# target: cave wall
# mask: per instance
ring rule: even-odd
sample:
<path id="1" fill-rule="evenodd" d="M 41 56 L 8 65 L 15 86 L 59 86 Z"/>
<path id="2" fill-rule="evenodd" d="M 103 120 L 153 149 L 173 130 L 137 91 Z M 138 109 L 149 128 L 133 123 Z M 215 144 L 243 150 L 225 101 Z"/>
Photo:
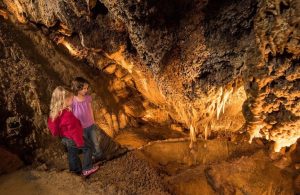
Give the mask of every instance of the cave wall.
<path id="1" fill-rule="evenodd" d="M 30 163 L 34 158 L 38 158 L 42 161 L 51 161 L 56 158 L 61 158 L 64 154 L 62 146 L 57 139 L 51 138 L 50 133 L 46 126 L 46 122 L 49 114 L 49 106 L 52 92 L 56 86 L 60 85 L 69 86 L 72 79 L 77 76 L 81 76 L 87 78 L 91 85 L 91 94 L 94 100 L 93 105 L 95 112 L 95 120 L 100 121 L 98 125 L 112 136 L 120 127 L 124 128 L 129 125 L 138 123 L 133 117 L 125 115 L 123 104 L 116 102 L 112 92 L 107 87 L 113 79 L 99 70 L 70 57 L 65 48 L 58 46 L 46 37 L 42 30 L 35 26 L 31 26 L 15 25 L 1 18 L 0 29 L 0 65 L 1 82 L 0 103 L 1 107 L 0 118 L 0 145 L 21 157 L 26 163 Z"/>
<path id="2" fill-rule="evenodd" d="M 48 112 L 48 107 L 46 106 L 50 101 L 51 91 L 58 82 L 62 82 L 62 78 L 59 77 L 57 72 L 53 71 L 51 68 L 51 63 L 31 48 L 33 43 L 25 39 L 25 35 L 16 30 L 12 25 L 1 20 L 1 26 L 0 30 L 1 36 L 0 40 L 1 56 L 1 109 L 1 144 L 5 145 L 18 154 L 22 153 L 25 161 L 30 161 L 33 156 L 32 151 L 37 145 L 37 135 L 42 134 L 45 130 L 45 121 L 42 115 Z M 28 59 L 30 55 L 32 59 Z"/>
<path id="3" fill-rule="evenodd" d="M 251 55 L 247 56 L 247 70 L 244 75 L 248 98 L 244 105 L 244 112 L 247 123 L 247 129 L 252 137 L 263 137 L 275 141 L 275 150 L 279 151 L 281 147 L 289 146 L 297 141 L 300 136 L 299 127 L 300 127 L 299 112 L 299 89 L 300 85 L 299 80 L 299 59 L 300 53 L 299 37 L 300 5 L 299 1 L 262 1 L 259 5 L 258 13 L 255 19 L 256 48 L 252 49 Z"/>
<path id="4" fill-rule="evenodd" d="M 295 0 L 259 2 L 255 0 L 237 1 L 232 0 L 224 1 L 217 0 L 161 1 L 106 1 L 69 1 L 53 0 L 44 2 L 21 0 L 4 0 L 0 5 L 3 13 L 10 13 L 21 23 L 34 24 L 46 34 L 50 40 L 68 49 L 69 53 L 80 61 L 104 72 L 109 79 L 106 90 L 113 98 L 100 97 L 98 102 L 107 101 L 106 105 L 119 105 L 111 111 L 96 108 L 99 125 L 104 121 L 111 121 L 102 126 L 113 134 L 123 127 L 119 121 L 131 121 L 129 125 L 138 125 L 139 121 L 166 124 L 171 127 L 174 122 L 191 131 L 193 138 L 198 134 L 207 137 L 211 131 L 233 131 L 247 129 L 252 138 L 261 136 L 279 142 L 285 140 L 279 147 L 288 145 L 296 140 L 299 136 L 296 130 L 299 126 L 298 106 L 299 92 L 299 67 L 299 5 Z M 100 85 L 95 83 L 96 88 Z"/>
<path id="5" fill-rule="evenodd" d="M 241 72 L 244 64 L 244 54 L 249 44 L 254 44 L 253 21 L 256 10 L 256 1 L 239 2 L 231 1 L 224 3 L 220 1 L 177 1 L 173 3 L 166 1 L 148 1 L 136 3 L 135 1 L 103 1 L 108 10 L 126 24 L 132 45 L 136 48 L 140 60 L 134 62 L 133 71 L 144 73 L 135 77 L 137 82 L 142 79 L 146 80 L 143 85 L 137 86 L 144 96 L 168 111 L 171 117 L 188 128 L 192 126 L 200 132 L 204 131 L 208 126 L 215 129 L 225 129 L 233 131 L 238 130 L 243 122 L 240 108 L 245 98 L 242 88 Z M 231 96 L 231 101 L 227 103 L 227 116 L 217 120 L 217 112 L 221 112 L 229 96 Z M 227 120 L 233 117 L 237 120 Z M 153 87 L 152 82 L 158 87 Z"/>
<path id="6" fill-rule="evenodd" d="M 147 120 L 158 109 L 167 114 L 173 119 L 187 128 L 192 128 L 201 133 L 208 128 L 236 131 L 240 128 L 244 121 L 241 112 L 241 105 L 246 97 L 243 92 L 241 74 L 244 63 L 244 54 L 249 44 L 254 44 L 253 21 L 256 10 L 256 1 L 249 1 L 243 3 L 232 1 L 223 2 L 217 1 L 177 1 L 173 3 L 166 1 L 146 1 L 142 2 L 130 1 L 105 1 L 88 4 L 84 2 L 75 4 L 71 2 L 67 6 L 65 2 L 55 1 L 46 5 L 35 2 L 15 1 L 6 1 L 7 9 L 16 15 L 20 22 L 31 22 L 40 24 L 50 29 L 50 37 L 59 44 L 67 45 L 71 43 L 73 50 L 69 53 L 81 59 L 87 59 L 90 65 L 99 68 L 109 74 L 114 74 L 116 65 L 122 69 L 128 76 L 122 85 L 136 88 L 146 101 L 143 105 L 146 114 L 138 114 Z M 218 117 L 223 109 L 227 113 L 227 117 Z M 159 109 L 144 107 L 150 104 Z M 26 14 L 29 10 L 36 12 L 33 14 Z M 237 120 L 227 120 L 233 117 Z M 227 110 L 224 109 L 226 103 Z"/>

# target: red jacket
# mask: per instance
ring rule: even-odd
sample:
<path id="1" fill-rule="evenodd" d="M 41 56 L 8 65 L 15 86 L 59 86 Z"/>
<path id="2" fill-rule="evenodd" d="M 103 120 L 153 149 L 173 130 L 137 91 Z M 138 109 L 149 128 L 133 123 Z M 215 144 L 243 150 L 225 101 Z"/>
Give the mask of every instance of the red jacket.
<path id="1" fill-rule="evenodd" d="M 74 141 L 77 147 L 82 147 L 84 144 L 83 133 L 83 129 L 80 122 L 69 109 L 64 109 L 61 114 L 61 115 L 57 117 L 54 121 L 52 119 L 48 118 L 48 127 L 50 130 L 53 136 L 57 136 L 64 137 L 71 139 Z"/>

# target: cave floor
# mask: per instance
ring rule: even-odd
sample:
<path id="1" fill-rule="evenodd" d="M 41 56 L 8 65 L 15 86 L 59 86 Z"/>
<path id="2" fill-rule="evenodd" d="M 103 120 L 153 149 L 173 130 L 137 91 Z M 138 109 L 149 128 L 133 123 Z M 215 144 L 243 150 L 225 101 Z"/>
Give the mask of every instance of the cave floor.
<path id="1" fill-rule="evenodd" d="M 87 179 L 72 174 L 65 170 L 59 170 L 48 167 L 45 164 L 33 167 L 26 167 L 11 174 L 0 176 L 0 194 L 294 194 L 293 180 L 296 175 L 296 170 L 289 168 L 277 168 L 282 161 L 275 162 L 269 158 L 269 153 L 266 146 L 262 142 L 256 141 L 251 144 L 244 142 L 235 143 L 222 139 L 207 140 L 209 141 L 200 140 L 190 149 L 190 144 L 189 140 L 182 138 L 178 139 L 174 138 L 167 140 L 153 141 L 118 158 L 102 164 L 99 171 Z"/>

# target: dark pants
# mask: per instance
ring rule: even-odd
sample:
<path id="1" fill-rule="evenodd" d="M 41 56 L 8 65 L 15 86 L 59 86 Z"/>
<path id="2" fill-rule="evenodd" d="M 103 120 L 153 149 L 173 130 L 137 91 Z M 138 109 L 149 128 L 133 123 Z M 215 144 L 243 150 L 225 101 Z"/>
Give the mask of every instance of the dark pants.
<path id="1" fill-rule="evenodd" d="M 74 141 L 70 139 L 64 137 L 63 139 L 62 137 L 62 143 L 67 147 L 68 153 L 69 168 L 71 172 L 79 173 L 83 170 L 88 170 L 92 168 L 92 154 L 91 150 L 88 146 L 80 147 L 80 148 L 76 146 Z M 81 167 L 81 162 L 79 156 L 79 151 L 81 150 L 83 154 L 83 163 Z"/>
<path id="2" fill-rule="evenodd" d="M 99 136 L 97 134 L 97 130 L 98 130 L 95 124 L 94 124 L 89 127 L 85 128 L 84 127 L 84 131 L 83 135 L 84 137 L 87 141 L 89 145 L 93 150 L 93 155 L 94 155 L 96 159 L 100 159 L 102 155 L 103 152 L 102 151 L 100 148 L 100 143 Z"/>

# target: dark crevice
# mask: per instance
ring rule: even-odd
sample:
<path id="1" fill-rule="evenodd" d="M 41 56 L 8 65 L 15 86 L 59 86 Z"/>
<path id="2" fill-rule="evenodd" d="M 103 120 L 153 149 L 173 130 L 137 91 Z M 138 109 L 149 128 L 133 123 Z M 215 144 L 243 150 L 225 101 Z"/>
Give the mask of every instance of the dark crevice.
<path id="1" fill-rule="evenodd" d="M 281 1 L 279 6 L 280 8 L 280 14 L 283 14 L 285 10 L 289 9 L 289 6 L 285 4 L 282 2 Z"/>
<path id="2" fill-rule="evenodd" d="M 105 6 L 104 4 L 99 1 L 97 1 L 95 7 L 91 9 L 92 18 L 94 19 L 99 15 L 106 15 L 108 14 L 108 10 Z"/>
<path id="3" fill-rule="evenodd" d="M 133 55 L 137 55 L 137 51 L 135 47 L 133 45 L 129 37 L 127 37 L 126 41 L 127 45 L 127 49 L 129 53 Z"/>

